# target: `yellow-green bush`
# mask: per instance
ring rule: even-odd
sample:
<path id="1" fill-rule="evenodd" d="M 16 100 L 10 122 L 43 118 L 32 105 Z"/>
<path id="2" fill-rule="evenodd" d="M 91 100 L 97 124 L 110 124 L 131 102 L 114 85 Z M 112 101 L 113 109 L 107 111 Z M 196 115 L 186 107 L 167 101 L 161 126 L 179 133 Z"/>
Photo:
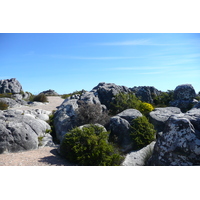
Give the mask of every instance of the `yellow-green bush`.
<path id="1" fill-rule="evenodd" d="M 60 146 L 60 151 L 63 156 L 70 161 L 84 166 L 111 166 L 120 165 L 122 161 L 122 156 L 117 152 L 113 145 L 109 144 L 107 140 L 108 140 L 108 137 L 109 133 L 105 132 L 103 128 L 95 125 L 91 125 L 88 127 L 83 127 L 82 129 L 78 128 L 75 128 L 65 135 Z"/>
<path id="2" fill-rule="evenodd" d="M 148 120 L 145 116 L 141 116 L 143 117 L 140 117 L 133 119 L 131 127 L 131 131 L 130 135 L 133 141 L 134 145 L 134 149 L 138 150 L 146 146 L 152 142 L 155 138 L 155 134 L 156 132 L 153 125 L 151 123 L 150 124 Z"/>
<path id="3" fill-rule="evenodd" d="M 141 102 L 138 108 L 138 109 L 142 114 L 146 116 L 147 114 L 148 116 L 148 113 L 152 111 L 154 108 L 151 104 L 143 102 Z"/>
<path id="4" fill-rule="evenodd" d="M 4 110 L 8 109 L 9 106 L 7 106 L 9 105 L 5 103 L 0 101 L 0 110 Z"/>

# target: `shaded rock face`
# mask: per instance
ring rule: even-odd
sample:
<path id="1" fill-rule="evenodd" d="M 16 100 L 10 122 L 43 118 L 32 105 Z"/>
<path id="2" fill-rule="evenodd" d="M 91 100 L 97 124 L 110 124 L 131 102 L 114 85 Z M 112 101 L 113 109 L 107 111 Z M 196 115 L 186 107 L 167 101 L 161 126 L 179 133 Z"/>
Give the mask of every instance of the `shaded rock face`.
<path id="1" fill-rule="evenodd" d="M 140 87 L 136 87 L 130 88 L 135 94 L 137 98 L 142 99 L 140 100 L 148 103 L 153 103 L 153 98 L 156 96 L 160 95 L 161 92 L 156 89 L 155 87 L 151 86 L 138 86 Z"/>
<path id="2" fill-rule="evenodd" d="M 110 122 L 110 140 L 114 142 L 122 148 L 122 151 L 126 152 L 130 151 L 133 147 L 134 144 L 133 143 L 130 136 L 130 129 L 132 120 L 138 117 L 141 117 L 142 115 L 138 110 L 134 109 L 128 109 L 124 111 L 113 117 L 111 117 Z"/>
<path id="3" fill-rule="evenodd" d="M 50 127 L 45 121 L 39 119 L 35 119 L 34 116 L 24 114 L 23 111 L 17 110 L 7 110 L 5 111 L 0 111 L 0 153 L 9 152 L 16 152 L 28 150 L 37 149 L 38 147 L 38 137 L 44 137 L 46 134 L 46 130 L 51 128 Z"/>
<path id="4" fill-rule="evenodd" d="M 200 165 L 200 130 L 195 128 L 193 124 L 196 120 L 193 118 L 193 122 L 188 119 L 192 116 L 181 114 L 177 115 L 171 116 L 168 120 L 162 135 L 157 140 L 154 149 L 153 154 L 149 161 L 149 165 L 156 165 L 160 166 L 164 165 L 167 166 L 172 165 L 176 166 L 189 165 Z"/>
<path id="5" fill-rule="evenodd" d="M 3 93 L 10 93 L 17 94 L 21 92 L 22 91 L 22 87 L 20 83 L 14 78 L 10 79 L 2 80 L 0 80 L 0 91 L 1 95 Z"/>
<path id="6" fill-rule="evenodd" d="M 193 99 L 196 97 L 196 94 L 194 89 L 192 85 L 188 84 L 184 84 L 176 87 L 174 91 L 174 101 L 170 102 L 170 106 L 176 107 L 180 108 L 182 112 L 185 112 L 193 107 L 198 101 Z"/>
<path id="7" fill-rule="evenodd" d="M 58 96 L 59 94 L 53 90 L 49 89 L 49 90 L 44 91 L 39 94 L 45 94 L 47 96 Z"/>
<path id="8" fill-rule="evenodd" d="M 101 82 L 103 83 L 99 83 L 96 87 L 93 88 L 91 92 L 92 92 L 97 95 L 101 103 L 102 104 L 106 106 L 108 110 L 110 108 L 110 104 L 113 100 L 113 97 L 120 92 L 124 92 L 126 93 L 131 92 L 131 90 L 124 86 L 120 86 L 116 85 L 113 83 L 109 83 Z"/>
<path id="9" fill-rule="evenodd" d="M 164 108 L 156 108 L 152 111 L 149 114 L 149 119 L 150 123 L 152 123 L 153 124 L 155 129 L 159 132 L 162 132 L 164 130 L 165 124 L 169 117 L 175 114 L 180 114 L 182 113 L 180 109 L 175 107 L 166 107 Z"/>
<path id="10" fill-rule="evenodd" d="M 182 84 L 184 85 L 180 85 L 175 88 L 174 93 L 174 99 L 177 100 L 190 100 L 192 101 L 196 96 L 195 90 L 194 89 L 192 85 L 190 84 Z"/>

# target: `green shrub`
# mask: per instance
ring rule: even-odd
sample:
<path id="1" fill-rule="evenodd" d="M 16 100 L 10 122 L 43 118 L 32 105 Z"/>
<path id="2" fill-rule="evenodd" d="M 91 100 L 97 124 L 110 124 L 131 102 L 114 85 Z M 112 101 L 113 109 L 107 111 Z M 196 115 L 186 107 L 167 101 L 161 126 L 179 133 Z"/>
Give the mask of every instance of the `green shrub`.
<path id="1" fill-rule="evenodd" d="M 73 95 L 78 95 L 76 94 L 81 95 L 83 95 L 81 94 L 87 91 L 83 90 L 80 90 L 82 91 L 76 91 L 72 93 L 66 94 L 61 95 L 61 98 L 65 99 Z"/>
<path id="2" fill-rule="evenodd" d="M 78 126 L 86 124 L 93 124 L 97 123 L 100 124 L 104 126 L 109 122 L 110 118 L 107 112 L 106 111 L 102 111 L 102 108 L 100 104 L 87 104 L 81 101 L 79 101 L 79 109 L 77 111 L 77 118 L 76 116 L 77 124 Z"/>
<path id="3" fill-rule="evenodd" d="M 134 149 L 140 149 L 146 146 L 152 142 L 155 138 L 155 134 L 156 132 L 153 125 L 150 123 L 149 123 L 148 119 L 144 116 L 133 119 L 131 127 L 131 131 L 130 135 L 134 143 Z"/>
<path id="4" fill-rule="evenodd" d="M 120 165 L 122 161 L 123 157 L 117 152 L 113 145 L 109 144 L 107 140 L 108 140 L 108 137 L 109 133 L 104 131 L 102 127 L 97 126 L 93 125 L 88 126 L 90 127 L 83 127 L 82 129 L 78 128 L 75 128 L 65 135 L 60 146 L 60 151 L 63 156 L 70 161 L 84 166 L 113 166 Z"/>
<path id="5" fill-rule="evenodd" d="M 143 115 L 148 115 L 148 113 L 152 111 L 154 109 L 152 105 L 151 104 L 140 101 L 133 93 L 119 93 L 113 98 L 115 98 L 113 102 L 111 103 L 110 112 L 111 114 L 115 115 L 127 109 L 129 109 L 131 108 L 139 110 Z"/>
<path id="6" fill-rule="evenodd" d="M 158 96 L 154 96 L 153 101 L 155 106 L 158 107 L 165 107 L 169 106 L 169 102 L 174 100 L 174 91 L 172 90 L 168 90 L 167 92 L 163 92 L 159 95 Z"/>
<path id="7" fill-rule="evenodd" d="M 0 94 L 0 98 L 12 98 L 12 93 L 2 93 L 4 94 Z"/>
<path id="8" fill-rule="evenodd" d="M 45 94 L 39 94 L 35 96 L 34 95 L 33 101 L 42 102 L 48 102 L 47 97 Z"/>
<path id="9" fill-rule="evenodd" d="M 0 101 L 0 110 L 7 110 L 9 106 L 9 105 L 5 103 Z"/>

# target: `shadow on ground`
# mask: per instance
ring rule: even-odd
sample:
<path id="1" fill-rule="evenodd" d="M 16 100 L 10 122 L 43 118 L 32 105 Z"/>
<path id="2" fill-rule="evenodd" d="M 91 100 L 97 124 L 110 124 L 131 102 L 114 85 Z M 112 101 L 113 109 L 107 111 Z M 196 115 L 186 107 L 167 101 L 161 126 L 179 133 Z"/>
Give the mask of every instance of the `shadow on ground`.
<path id="1" fill-rule="evenodd" d="M 47 163 L 45 164 L 56 166 L 76 166 L 76 165 L 71 163 L 64 158 L 60 156 L 58 152 L 57 153 L 57 149 L 54 149 L 49 152 L 53 155 L 51 156 L 44 157 L 38 160 L 40 162 Z"/>

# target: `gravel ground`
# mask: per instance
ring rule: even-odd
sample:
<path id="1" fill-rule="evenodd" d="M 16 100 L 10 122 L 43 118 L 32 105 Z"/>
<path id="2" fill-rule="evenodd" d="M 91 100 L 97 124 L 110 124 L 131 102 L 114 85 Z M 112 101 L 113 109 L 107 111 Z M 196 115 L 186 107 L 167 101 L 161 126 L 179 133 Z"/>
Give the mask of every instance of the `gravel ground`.
<path id="1" fill-rule="evenodd" d="M 74 166 L 65 159 L 60 156 L 57 151 L 57 147 L 44 147 L 38 149 L 27 151 L 15 153 L 8 153 L 0 154 L 0 166 Z M 37 109 L 41 109 L 49 111 L 52 111 L 57 109 L 56 107 L 60 105 L 63 101 L 63 100 L 65 100 L 58 96 L 49 96 L 48 99 L 49 103 L 45 105 L 40 105 L 32 107 L 26 106 L 19 107 L 13 109 L 22 110 Z"/>

